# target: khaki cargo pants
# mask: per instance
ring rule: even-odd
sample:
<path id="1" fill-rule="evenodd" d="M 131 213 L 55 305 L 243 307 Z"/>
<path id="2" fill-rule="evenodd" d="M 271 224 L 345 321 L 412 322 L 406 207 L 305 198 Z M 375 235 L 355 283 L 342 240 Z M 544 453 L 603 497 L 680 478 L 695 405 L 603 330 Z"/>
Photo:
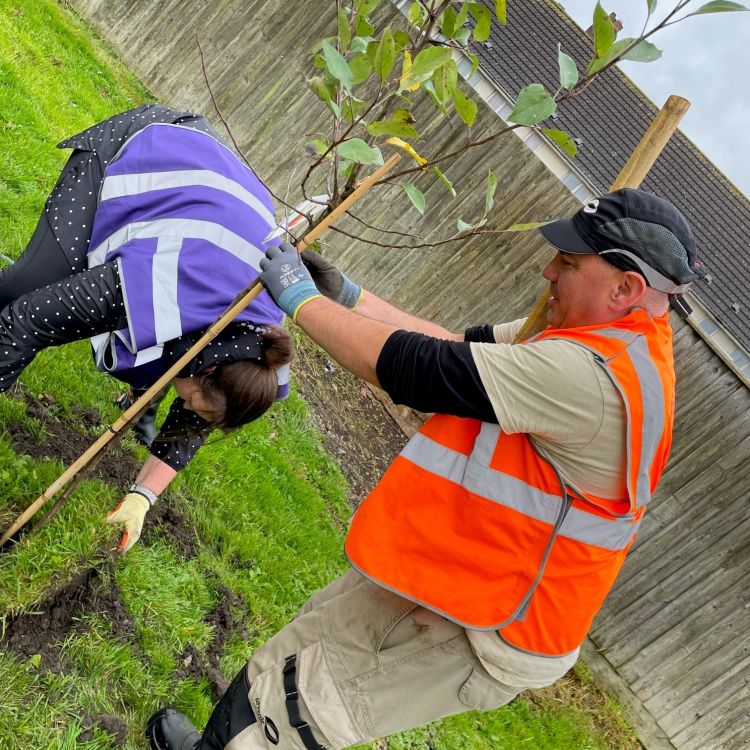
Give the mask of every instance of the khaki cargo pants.
<path id="1" fill-rule="evenodd" d="M 472 709 L 490 709 L 506 704 L 524 688 L 502 684 L 487 673 L 473 652 L 463 628 L 376 585 L 351 570 L 309 599 L 296 618 L 256 652 L 246 668 L 245 679 L 232 692 L 240 699 L 247 695 L 256 720 L 239 731 L 225 746 L 227 750 L 314 750 L 319 747 L 345 748 Z"/>

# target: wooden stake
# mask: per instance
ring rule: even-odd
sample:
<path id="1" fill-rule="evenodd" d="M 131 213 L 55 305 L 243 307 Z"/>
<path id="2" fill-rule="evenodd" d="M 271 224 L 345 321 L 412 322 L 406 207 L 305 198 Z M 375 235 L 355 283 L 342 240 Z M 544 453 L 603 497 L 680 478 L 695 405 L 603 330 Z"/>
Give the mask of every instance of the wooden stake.
<path id="1" fill-rule="evenodd" d="M 242 291 L 224 313 L 210 326 L 196 343 L 181 357 L 137 400 L 66 470 L 23 512 L 14 521 L 0 539 L 0 548 L 49 500 L 81 471 L 85 470 L 90 463 L 116 436 L 129 427 L 131 423 L 156 395 L 212 340 L 248 306 L 263 289 L 261 282 L 257 280 Z M 368 177 L 340 204 L 302 239 L 297 246 L 299 252 L 320 236 L 326 228 L 338 219 L 399 161 L 399 155 L 393 155 L 381 167 Z"/>
<path id="2" fill-rule="evenodd" d="M 673 134 L 690 106 L 690 101 L 672 94 L 659 112 L 611 186 L 610 192 L 623 188 L 638 188 Z M 523 341 L 540 332 L 547 326 L 546 319 L 547 303 L 551 295 L 549 286 L 538 300 L 515 339 L 515 343 Z"/>

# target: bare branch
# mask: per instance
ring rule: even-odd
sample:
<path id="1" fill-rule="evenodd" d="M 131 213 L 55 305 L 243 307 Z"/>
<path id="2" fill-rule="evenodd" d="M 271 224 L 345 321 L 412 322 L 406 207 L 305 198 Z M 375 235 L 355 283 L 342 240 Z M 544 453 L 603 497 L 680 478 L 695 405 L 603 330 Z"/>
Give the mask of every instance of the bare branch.
<path id="1" fill-rule="evenodd" d="M 422 240 L 424 236 L 401 232 L 400 231 L 381 228 L 370 224 L 354 214 L 350 210 L 345 212 L 358 222 L 369 228 L 385 234 L 393 234 L 405 237 L 411 237 L 417 239 Z"/>
<path id="2" fill-rule="evenodd" d="M 207 89 L 211 99 L 214 108 L 217 114 L 225 128 L 236 150 L 248 167 L 255 175 L 274 199 L 294 212 L 296 211 L 295 207 L 287 203 L 276 195 L 253 167 L 238 144 L 229 125 L 224 116 L 219 106 L 211 86 L 205 63 L 205 57 L 203 49 L 197 33 L 195 37 L 199 50 L 202 70 Z M 312 218 L 305 216 L 310 224 Z"/>

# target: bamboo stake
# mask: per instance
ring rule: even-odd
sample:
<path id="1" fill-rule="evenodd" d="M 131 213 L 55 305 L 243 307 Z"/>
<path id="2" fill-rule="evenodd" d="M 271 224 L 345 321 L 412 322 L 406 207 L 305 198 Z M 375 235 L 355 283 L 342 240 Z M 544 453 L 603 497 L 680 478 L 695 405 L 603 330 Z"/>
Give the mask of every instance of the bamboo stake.
<path id="1" fill-rule="evenodd" d="M 638 188 L 673 134 L 690 106 L 690 101 L 672 94 L 658 113 L 610 188 L 612 192 L 622 188 Z M 515 339 L 515 343 L 525 340 L 546 328 L 547 302 L 551 295 L 549 286 L 538 300 Z"/>
<path id="2" fill-rule="evenodd" d="M 164 387 L 212 340 L 248 306 L 263 289 L 261 282 L 257 280 L 238 294 L 234 301 L 216 321 L 210 326 L 196 343 L 181 357 L 137 400 L 66 470 L 23 512 L 14 521 L 0 539 L 0 548 L 49 500 L 81 471 L 85 470 L 91 461 L 117 436 L 129 426 L 131 422 Z M 399 155 L 393 155 L 378 170 L 361 182 L 359 186 L 299 242 L 296 248 L 300 251 L 320 236 L 326 228 L 338 219 L 399 161 Z"/>

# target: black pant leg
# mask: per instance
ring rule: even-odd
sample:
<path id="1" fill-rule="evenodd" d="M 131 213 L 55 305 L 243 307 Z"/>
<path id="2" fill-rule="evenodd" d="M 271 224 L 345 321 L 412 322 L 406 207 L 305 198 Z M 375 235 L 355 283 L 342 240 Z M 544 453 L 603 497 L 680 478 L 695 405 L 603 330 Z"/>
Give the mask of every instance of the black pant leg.
<path id="1" fill-rule="evenodd" d="M 0 392 L 7 390 L 41 349 L 64 344 L 118 328 L 124 313 L 124 308 L 117 265 L 115 261 L 93 268 L 20 296 L 0 311 Z"/>
<path id="2" fill-rule="evenodd" d="M 48 198 L 33 235 L 18 260 L 0 273 L 0 310 L 25 293 L 64 279 L 87 268 L 87 253 L 102 175 L 99 163 L 89 151 L 74 151 L 62 171 L 52 192 Z"/>
<path id="3" fill-rule="evenodd" d="M 205 728 L 201 742 L 196 750 L 223 750 L 233 737 L 256 722 L 256 718 L 250 705 L 248 697 L 249 688 L 246 676 L 246 667 L 243 667 L 231 684 L 216 706 Z"/>

